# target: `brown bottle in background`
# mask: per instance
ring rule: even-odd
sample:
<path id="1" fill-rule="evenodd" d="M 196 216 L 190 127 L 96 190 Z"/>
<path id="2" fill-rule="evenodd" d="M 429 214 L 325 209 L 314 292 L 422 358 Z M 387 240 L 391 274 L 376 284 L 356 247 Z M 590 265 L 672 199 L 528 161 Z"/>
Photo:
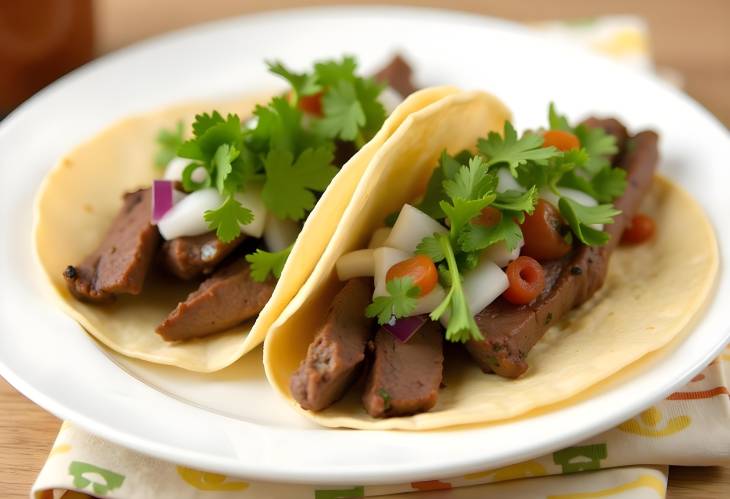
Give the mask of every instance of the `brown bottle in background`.
<path id="1" fill-rule="evenodd" d="M 0 118 L 33 94 L 62 75 L 90 60 L 93 56 L 94 47 L 92 0 L 0 0 Z"/>

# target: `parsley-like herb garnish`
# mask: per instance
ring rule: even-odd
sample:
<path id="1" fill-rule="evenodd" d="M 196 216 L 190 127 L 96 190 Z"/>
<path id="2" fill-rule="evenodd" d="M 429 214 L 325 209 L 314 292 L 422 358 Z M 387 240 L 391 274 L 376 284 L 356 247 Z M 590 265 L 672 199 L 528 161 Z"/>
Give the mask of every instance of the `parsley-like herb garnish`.
<path id="1" fill-rule="evenodd" d="M 158 133 L 156 140 L 159 147 L 154 160 L 155 166 L 164 169 L 170 161 L 176 156 L 178 147 L 183 143 L 184 125 L 182 121 L 177 121 L 175 128 L 170 130 L 166 129 L 161 129 Z"/>
<path id="2" fill-rule="evenodd" d="M 367 317 L 377 317 L 377 320 L 380 325 L 389 324 L 395 319 L 405 317 L 412 313 L 415 309 L 420 291 L 419 287 L 415 285 L 411 277 L 399 277 L 387 281 L 386 285 L 387 295 L 376 297 L 373 301 L 366 309 L 365 313 Z"/>
<path id="3" fill-rule="evenodd" d="M 559 200 L 559 209 L 562 216 L 567 221 L 576 237 L 583 243 L 590 246 L 603 245 L 608 241 L 609 237 L 607 233 L 589 226 L 596 224 L 606 224 L 613 223 L 613 217 L 621 213 L 612 206 L 614 205 L 607 204 L 592 206 L 586 206 L 576 202 L 568 198 L 564 197 Z"/>
<path id="4" fill-rule="evenodd" d="M 254 253 L 246 255 L 245 259 L 251 264 L 251 276 L 258 282 L 262 282 L 266 280 L 271 273 L 275 278 L 279 278 L 293 246 L 290 246 L 278 252 L 269 252 L 259 249 Z"/>

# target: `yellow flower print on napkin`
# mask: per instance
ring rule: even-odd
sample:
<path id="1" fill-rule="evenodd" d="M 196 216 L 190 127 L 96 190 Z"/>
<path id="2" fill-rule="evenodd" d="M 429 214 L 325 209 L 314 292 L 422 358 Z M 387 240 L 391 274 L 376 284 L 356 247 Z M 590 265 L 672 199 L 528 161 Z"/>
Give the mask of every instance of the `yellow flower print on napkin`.
<path id="1" fill-rule="evenodd" d="M 220 474 L 200 471 L 178 465 L 177 471 L 181 478 L 187 483 L 198 490 L 211 491 L 241 491 L 249 488 L 249 483 L 242 481 L 227 481 L 228 477 Z"/>
<path id="2" fill-rule="evenodd" d="M 637 417 L 620 424 L 618 428 L 622 431 L 642 436 L 654 438 L 659 438 L 671 435 L 682 431 L 688 427 L 691 423 L 691 417 L 684 415 L 673 417 L 668 420 L 662 425 L 663 415 L 657 407 L 651 407 L 642 413 Z"/>

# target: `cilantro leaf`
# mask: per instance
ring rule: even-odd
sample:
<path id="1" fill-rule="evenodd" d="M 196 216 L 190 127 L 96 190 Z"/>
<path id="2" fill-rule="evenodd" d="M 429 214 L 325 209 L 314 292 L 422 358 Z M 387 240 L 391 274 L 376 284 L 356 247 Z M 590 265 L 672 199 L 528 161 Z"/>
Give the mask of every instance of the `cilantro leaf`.
<path id="1" fill-rule="evenodd" d="M 252 148 L 256 151 L 263 153 L 276 149 L 291 151 L 298 155 L 304 133 L 302 126 L 302 112 L 297 108 L 293 106 L 283 97 L 274 97 L 266 107 L 258 105 L 253 113 L 257 118 L 257 125 L 250 133 L 250 141 Z"/>
<path id="2" fill-rule="evenodd" d="M 543 162 L 528 162 L 518 167 L 517 172 L 517 180 L 519 184 L 525 187 L 535 186 L 539 188 L 546 187 L 554 191 L 562 178 L 573 170 L 587 161 L 587 156 L 584 150 L 580 149 L 576 149 L 565 152 L 562 156 L 555 157 Z"/>
<path id="3" fill-rule="evenodd" d="M 228 144 L 223 144 L 218 147 L 212 161 L 215 168 L 216 176 L 216 188 L 222 195 L 226 190 L 226 180 L 233 169 L 232 162 L 239 156 L 239 152 L 235 147 Z"/>
<path id="4" fill-rule="evenodd" d="M 609 158 L 618 151 L 616 140 L 614 136 L 605 132 L 602 128 L 596 127 L 590 127 L 580 124 L 575 129 L 575 134 L 580 141 L 582 147 L 587 153 L 588 159 L 583 167 L 590 175 L 594 175 L 603 168 L 610 165 Z"/>
<path id="5" fill-rule="evenodd" d="M 251 276 L 257 282 L 263 282 L 267 280 L 269 274 L 273 275 L 276 279 L 280 278 L 281 274 L 293 246 L 290 246 L 278 252 L 270 252 L 259 249 L 254 253 L 246 255 L 245 258 L 251 265 Z"/>
<path id="6" fill-rule="evenodd" d="M 497 224 L 491 227 L 486 227 L 482 225 L 470 224 L 465 227 L 459 236 L 458 243 L 461 250 L 467 252 L 480 251 L 500 241 L 504 240 L 509 252 L 518 247 L 523 238 L 520 227 L 514 219 L 520 216 L 524 217 L 523 212 L 517 212 L 505 211 Z"/>
<path id="7" fill-rule="evenodd" d="M 482 340 L 483 337 L 470 310 L 462 285 L 462 278 L 457 265 L 455 255 L 448 236 L 436 233 L 435 237 L 441 246 L 445 259 L 450 282 L 450 288 L 446 296 L 439 306 L 430 314 L 431 320 L 438 321 L 448 310 L 449 316 L 445 337 L 448 341 L 465 343 L 470 340 Z"/>
<path id="8" fill-rule="evenodd" d="M 445 257 L 442 251 L 441 246 L 437 239 L 433 236 L 427 236 L 417 245 L 415 253 L 428 256 L 435 263 L 437 263 L 444 259 Z"/>
<path id="9" fill-rule="evenodd" d="M 314 125 L 316 130 L 330 138 L 338 138 L 348 141 L 354 141 L 358 136 L 359 129 L 366 124 L 366 116 L 358 97 L 353 83 L 348 81 L 340 80 L 325 93 L 322 101 L 324 116 L 321 120 L 316 121 Z"/>
<path id="10" fill-rule="evenodd" d="M 422 200 L 416 207 L 433 218 L 438 220 L 445 216 L 440 206 L 440 202 L 445 199 L 445 194 L 443 188 L 443 182 L 448 179 L 452 179 L 463 163 L 454 156 L 449 155 L 444 149 L 440 157 L 438 166 L 434 169 L 427 185 L 426 191 Z M 469 157 L 472 155 L 466 151 Z"/>
<path id="11" fill-rule="evenodd" d="M 334 60 L 322 61 L 315 64 L 314 71 L 320 84 L 324 86 L 331 86 L 336 84 L 341 81 L 346 81 L 353 82 L 356 78 L 355 72 L 357 68 L 357 62 L 355 58 L 351 56 L 344 56 L 341 61 Z"/>
<path id="12" fill-rule="evenodd" d="M 365 125 L 362 134 L 362 140 L 368 140 L 374 136 L 376 132 L 380 129 L 386 118 L 387 114 L 384 106 L 378 98 L 386 86 L 373 79 L 358 78 L 355 82 L 355 87 L 357 95 L 365 116 Z"/>
<path id="13" fill-rule="evenodd" d="M 509 121 L 505 121 L 503 136 L 493 131 L 489 133 L 486 139 L 480 138 L 478 142 L 478 150 L 488 159 L 487 166 L 503 163 L 508 165 L 513 176 L 517 177 L 517 167 L 529 161 L 543 161 L 563 154 L 553 146 L 543 147 L 543 138 L 539 135 L 532 133 L 525 133 L 518 140 L 516 131 Z"/>
<path id="14" fill-rule="evenodd" d="M 443 201 L 439 204 L 449 220 L 450 226 L 450 233 L 453 240 L 456 240 L 463 229 L 472 219 L 480 214 L 482 210 L 494 200 L 495 195 L 493 193 L 483 198 L 467 200 L 460 198 L 456 198 L 450 203 Z"/>
<path id="15" fill-rule="evenodd" d="M 195 116 L 195 120 L 192 125 L 194 138 L 200 137 L 209 129 L 217 124 L 222 123 L 225 121 L 220 113 L 214 110 L 211 114 L 205 113 L 198 114 Z"/>
<path id="16" fill-rule="evenodd" d="M 567 221 L 576 237 L 583 243 L 590 246 L 596 246 L 605 244 L 609 238 L 607 233 L 589 226 L 595 224 L 604 224 L 613 223 L 613 217 L 621 213 L 611 205 L 605 204 L 594 206 L 586 206 L 565 197 L 561 197 L 558 204 L 559 209 L 562 216 Z"/>
<path id="17" fill-rule="evenodd" d="M 598 201 L 603 203 L 612 201 L 623 194 L 627 185 L 626 174 L 626 170 L 619 168 L 614 168 L 607 166 L 600 170 L 592 179 L 592 183 L 595 193 L 595 197 Z"/>
<path id="18" fill-rule="evenodd" d="M 269 152 L 264 161 L 265 168 L 267 177 L 262 190 L 262 197 L 268 209 L 281 219 L 302 220 L 306 213 L 314 207 L 316 200 L 313 191 L 322 193 L 337 172 L 337 168 L 332 165 L 333 156 L 332 149 L 325 147 L 314 149 L 307 149 L 299 156 L 294 164 L 291 152 L 284 150 L 273 150 Z"/>
<path id="19" fill-rule="evenodd" d="M 211 230 L 215 230 L 218 239 L 225 243 L 234 240 L 240 233 L 240 225 L 245 225 L 253 222 L 253 213 L 248 208 L 244 207 L 230 194 L 220 207 L 214 210 L 209 210 L 204 213 L 204 218 Z"/>
<path id="20" fill-rule="evenodd" d="M 267 68 L 270 72 L 283 78 L 289 82 L 294 92 L 295 100 L 301 96 L 312 95 L 322 90 L 321 86 L 317 81 L 317 74 L 313 72 L 311 73 L 295 73 L 286 68 L 281 61 L 276 60 L 274 61 L 266 61 Z"/>
<path id="21" fill-rule="evenodd" d="M 178 121 L 174 129 L 161 129 L 158 133 L 156 139 L 158 146 L 158 150 L 155 156 L 154 163 L 159 168 L 165 168 L 170 161 L 177 155 L 177 151 L 184 141 L 183 137 L 184 133 L 184 125 L 182 121 Z"/>
<path id="22" fill-rule="evenodd" d="M 389 324 L 395 319 L 406 317 L 415 310 L 420 292 L 420 288 L 415 285 L 411 277 L 401 277 L 389 280 L 386 284 L 388 295 L 375 297 L 373 302 L 367 306 L 365 313 L 367 317 L 377 317 L 378 323 L 381 325 Z"/>
<path id="23" fill-rule="evenodd" d="M 573 131 L 566 116 L 558 113 L 553 102 L 550 102 L 549 107 L 548 116 L 549 128 L 552 130 L 559 130 L 571 132 Z"/>
<path id="24" fill-rule="evenodd" d="M 505 210 L 521 212 L 533 213 L 538 197 L 537 187 L 534 184 L 530 189 L 524 192 L 510 190 L 501 193 L 497 193 L 495 201 L 490 205 L 501 210 Z"/>
<path id="25" fill-rule="evenodd" d="M 468 166 L 461 166 L 452 179 L 448 179 L 443 182 L 443 188 L 447 195 L 453 199 L 460 198 L 469 200 L 474 199 L 480 199 L 493 191 L 497 186 L 498 181 L 496 175 L 488 173 L 486 163 L 483 158 L 479 156 L 475 156 L 469 160 Z"/>

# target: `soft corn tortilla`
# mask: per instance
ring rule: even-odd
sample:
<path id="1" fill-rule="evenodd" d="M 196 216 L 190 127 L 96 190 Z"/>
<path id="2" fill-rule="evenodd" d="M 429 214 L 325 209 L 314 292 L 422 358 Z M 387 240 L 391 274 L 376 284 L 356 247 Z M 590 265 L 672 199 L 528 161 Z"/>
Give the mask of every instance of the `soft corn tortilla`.
<path id="1" fill-rule="evenodd" d="M 431 411 L 413 416 L 376 419 L 369 416 L 361 405 L 362 387 L 352 388 L 344 399 L 319 414 L 302 410 L 289 393 L 289 379 L 307 353 L 307 348 L 327 313 L 332 298 L 342 285 L 336 278 L 335 263 L 340 255 L 366 246 L 370 234 L 387 215 L 415 197 L 436 163 L 439 152 L 446 147 L 451 153 L 473 145 L 487 130 L 500 129 L 506 112 L 485 95 L 474 93 L 450 96 L 412 115 L 377 154 L 314 272 L 269 331 L 264 350 L 266 373 L 273 386 L 301 412 L 323 426 L 381 430 L 388 429 L 421 430 L 511 418 L 567 399 L 591 387 L 644 356 L 664 346 L 689 325 L 710 295 L 718 265 L 717 247 L 712 229 L 698 204 L 680 188 L 661 177 L 656 178 L 641 210 L 654 217 L 658 228 L 656 237 L 649 243 L 633 247 L 620 247 L 612 256 L 607 279 L 602 289 L 589 301 L 550 330 L 529 354 L 529 371 L 517 381 L 483 373 L 465 354 L 445 360 L 445 387 L 440 391 L 438 403 Z"/>
<path id="2" fill-rule="evenodd" d="M 151 185 L 152 180 L 160 175 L 151 162 L 156 150 L 155 138 L 160 128 L 171 128 L 181 119 L 188 127 L 197 113 L 217 109 L 223 113 L 236 112 L 244 118 L 250 115 L 257 103 L 265 103 L 271 95 L 258 95 L 230 101 L 192 103 L 126 119 L 112 126 L 67 154 L 47 176 L 37 196 L 35 216 L 35 245 L 37 256 L 63 308 L 91 334 L 108 347 L 127 356 L 201 372 L 211 372 L 224 368 L 261 343 L 270 326 L 308 277 L 334 231 L 340 215 L 348 204 L 361 176 L 377 151 L 410 113 L 457 91 L 454 87 L 436 87 L 414 93 L 395 109 L 376 136 L 357 153 L 340 171 L 311 214 L 291 252 L 289 259 L 271 299 L 256 320 L 212 336 L 176 343 L 165 342 L 154 329 L 196 285 L 166 277 L 154 264 L 140 296 L 122 296 L 112 305 L 87 304 L 76 300 L 67 290 L 62 274 L 65 266 L 79 262 L 96 248 L 121 205 L 124 192 Z"/>

